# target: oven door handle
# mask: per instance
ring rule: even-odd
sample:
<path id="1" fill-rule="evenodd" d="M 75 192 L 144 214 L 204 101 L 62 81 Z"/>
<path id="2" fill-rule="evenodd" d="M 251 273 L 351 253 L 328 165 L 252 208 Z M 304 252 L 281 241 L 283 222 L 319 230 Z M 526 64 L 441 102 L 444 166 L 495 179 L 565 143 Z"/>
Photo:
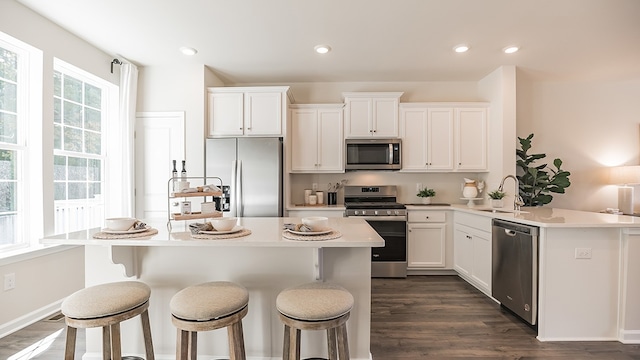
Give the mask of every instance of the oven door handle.
<path id="1" fill-rule="evenodd" d="M 404 216 L 349 216 L 347 217 L 353 218 L 357 218 L 365 220 L 374 221 L 402 221 L 406 222 L 408 217 Z"/>

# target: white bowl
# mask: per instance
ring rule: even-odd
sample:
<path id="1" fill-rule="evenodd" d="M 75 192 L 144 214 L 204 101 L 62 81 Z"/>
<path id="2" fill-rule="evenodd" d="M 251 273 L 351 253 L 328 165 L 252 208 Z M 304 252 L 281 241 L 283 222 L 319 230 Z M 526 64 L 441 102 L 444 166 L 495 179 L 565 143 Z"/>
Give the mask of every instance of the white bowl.
<path id="1" fill-rule="evenodd" d="M 215 218 L 210 221 L 215 230 L 220 231 L 228 231 L 234 228 L 237 224 L 237 218 L 233 217 L 221 217 L 219 218 Z"/>
<path id="2" fill-rule="evenodd" d="M 119 218 L 106 218 L 105 223 L 106 228 L 110 230 L 123 231 L 130 229 L 134 224 L 137 220 L 134 218 L 123 217 Z"/>
<path id="3" fill-rule="evenodd" d="M 324 231 L 329 230 L 328 222 L 328 218 L 326 217 L 304 217 L 306 218 L 302 218 L 302 223 L 307 226 L 313 231 Z"/>

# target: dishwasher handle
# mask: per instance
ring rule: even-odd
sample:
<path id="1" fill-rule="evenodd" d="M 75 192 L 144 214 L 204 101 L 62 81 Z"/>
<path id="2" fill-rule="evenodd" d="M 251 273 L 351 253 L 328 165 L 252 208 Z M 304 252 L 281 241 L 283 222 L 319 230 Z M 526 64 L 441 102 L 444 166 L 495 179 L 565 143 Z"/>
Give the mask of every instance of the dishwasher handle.
<path id="1" fill-rule="evenodd" d="M 504 229 L 504 231 L 507 236 L 514 237 L 517 235 L 517 232 L 513 230 L 508 229 Z"/>

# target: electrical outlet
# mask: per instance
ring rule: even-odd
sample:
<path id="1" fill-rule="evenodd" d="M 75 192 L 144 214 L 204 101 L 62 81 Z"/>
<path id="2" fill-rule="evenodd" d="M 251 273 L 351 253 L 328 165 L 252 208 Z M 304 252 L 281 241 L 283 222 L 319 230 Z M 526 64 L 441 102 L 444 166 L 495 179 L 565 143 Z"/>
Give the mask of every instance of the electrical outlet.
<path id="1" fill-rule="evenodd" d="M 16 284 L 16 282 L 15 273 L 4 274 L 4 289 L 5 291 L 10 290 L 15 288 Z"/>
<path id="2" fill-rule="evenodd" d="M 592 257 L 592 249 L 590 248 L 576 248 L 575 251 L 575 258 L 578 259 L 591 259 Z"/>
<path id="3" fill-rule="evenodd" d="M 312 183 L 312 190 L 316 191 L 317 189 L 318 191 L 318 183 Z"/>

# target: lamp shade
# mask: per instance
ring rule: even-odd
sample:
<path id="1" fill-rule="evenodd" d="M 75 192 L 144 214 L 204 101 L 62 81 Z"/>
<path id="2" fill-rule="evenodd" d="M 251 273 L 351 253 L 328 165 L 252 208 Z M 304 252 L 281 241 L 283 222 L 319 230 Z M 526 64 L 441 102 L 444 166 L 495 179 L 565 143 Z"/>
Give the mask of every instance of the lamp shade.
<path id="1" fill-rule="evenodd" d="M 640 166 L 620 166 L 611 168 L 610 175 L 610 183 L 619 185 L 640 184 Z"/>

